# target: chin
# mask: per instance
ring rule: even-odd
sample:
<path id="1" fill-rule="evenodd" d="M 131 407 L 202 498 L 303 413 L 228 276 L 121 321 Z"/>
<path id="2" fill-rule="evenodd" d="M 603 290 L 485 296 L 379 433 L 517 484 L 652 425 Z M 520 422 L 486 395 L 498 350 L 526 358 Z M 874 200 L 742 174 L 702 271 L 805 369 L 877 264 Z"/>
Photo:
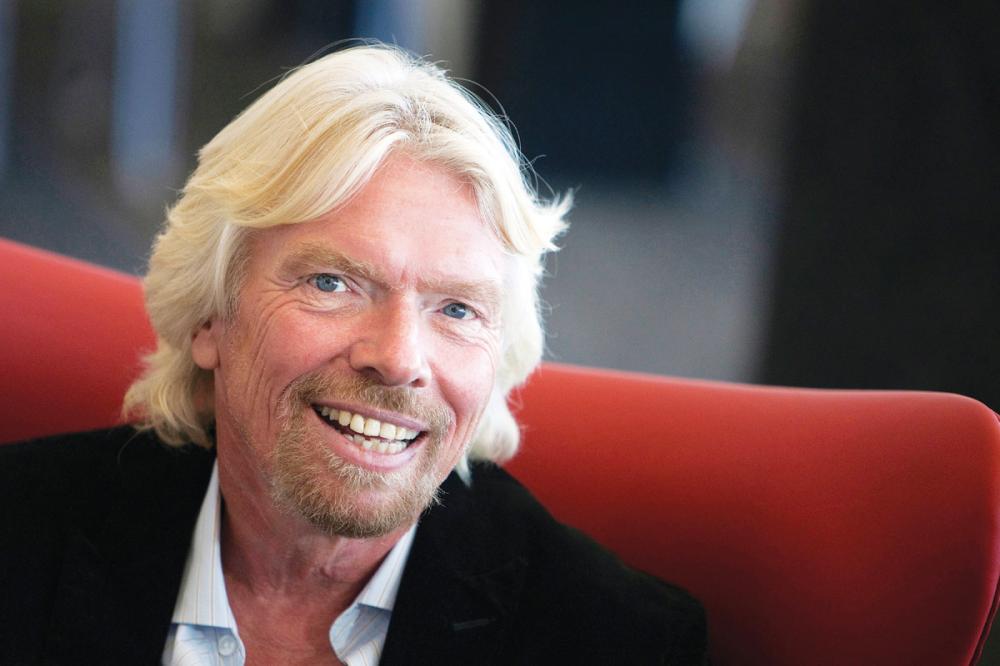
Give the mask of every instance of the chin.
<path id="1" fill-rule="evenodd" d="M 324 534 L 350 538 L 371 538 L 384 536 L 402 527 L 411 525 L 425 509 L 438 501 L 439 480 L 434 464 L 438 447 L 432 445 L 403 469 L 383 472 L 367 469 L 341 459 L 324 446 L 298 429 L 279 437 L 272 462 L 271 491 L 276 504 L 301 517 Z"/>

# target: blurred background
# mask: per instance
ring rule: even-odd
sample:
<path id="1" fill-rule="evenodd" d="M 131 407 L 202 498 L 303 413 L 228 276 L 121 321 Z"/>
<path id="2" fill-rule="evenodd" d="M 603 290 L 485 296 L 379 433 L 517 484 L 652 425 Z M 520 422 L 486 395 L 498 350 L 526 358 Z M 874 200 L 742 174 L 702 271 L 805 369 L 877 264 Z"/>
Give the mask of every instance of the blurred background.
<path id="1" fill-rule="evenodd" d="M 552 191 L 575 190 L 577 204 L 563 250 L 550 258 L 546 289 L 550 360 L 694 377 L 829 387 L 892 387 L 957 391 L 1000 407 L 998 188 L 1000 169 L 1000 5 L 994 2 L 939 3 L 922 0 L 829 3 L 801 0 L 263 0 L 0 0 L 0 235 L 141 274 L 152 237 L 195 161 L 196 150 L 285 71 L 351 37 L 382 38 L 439 61 L 514 122 L 525 154 Z"/>
<path id="2" fill-rule="evenodd" d="M 992 2 L 749 0 L 76 0 L 0 0 L 0 235 L 134 273 L 143 272 L 151 239 L 195 161 L 196 150 L 285 71 L 351 37 L 379 38 L 439 61 L 514 122 L 525 154 L 552 191 L 575 190 L 577 204 L 563 250 L 550 258 L 545 297 L 550 334 L 548 359 L 700 378 L 824 387 L 932 389 L 965 393 L 1000 408 L 1000 224 L 1000 4 Z M 1000 648 L 990 646 L 983 663 L 1000 663 Z"/>

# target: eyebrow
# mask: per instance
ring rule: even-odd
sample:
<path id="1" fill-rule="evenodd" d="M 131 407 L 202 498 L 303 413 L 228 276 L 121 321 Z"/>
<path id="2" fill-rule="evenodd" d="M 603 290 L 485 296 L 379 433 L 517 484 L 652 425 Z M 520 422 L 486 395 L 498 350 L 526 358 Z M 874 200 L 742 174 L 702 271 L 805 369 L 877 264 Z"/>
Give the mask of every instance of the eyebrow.
<path id="1" fill-rule="evenodd" d="M 283 260 L 279 266 L 280 275 L 297 275 L 303 272 L 329 270 L 354 276 L 392 289 L 375 265 L 368 262 L 355 259 L 321 243 L 308 242 L 299 246 Z M 445 294 L 498 310 L 501 303 L 501 291 L 499 283 L 492 280 L 454 280 L 446 278 L 423 277 L 419 279 L 418 286 L 425 291 Z"/>
<path id="2" fill-rule="evenodd" d="M 367 262 L 356 260 L 338 251 L 319 243 L 304 243 L 282 260 L 278 270 L 281 275 L 297 275 L 303 272 L 318 270 L 331 270 L 358 276 L 369 281 L 381 283 L 382 281 L 375 267 Z"/>

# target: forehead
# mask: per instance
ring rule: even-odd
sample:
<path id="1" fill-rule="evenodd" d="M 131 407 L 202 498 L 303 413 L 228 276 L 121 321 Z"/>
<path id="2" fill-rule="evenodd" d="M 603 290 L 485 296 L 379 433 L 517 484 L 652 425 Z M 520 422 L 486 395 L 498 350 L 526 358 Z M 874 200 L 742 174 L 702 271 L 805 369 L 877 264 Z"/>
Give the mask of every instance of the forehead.
<path id="1" fill-rule="evenodd" d="M 446 280 L 504 283 L 510 261 L 500 242 L 482 218 L 472 187 L 442 167 L 401 156 L 391 156 L 362 189 L 344 205 L 310 222 L 276 227 L 258 232 L 252 244 L 251 263 L 262 269 L 265 265 L 312 264 L 314 269 L 321 270 L 320 265 L 335 255 L 392 287 L 418 282 L 425 284 Z"/>

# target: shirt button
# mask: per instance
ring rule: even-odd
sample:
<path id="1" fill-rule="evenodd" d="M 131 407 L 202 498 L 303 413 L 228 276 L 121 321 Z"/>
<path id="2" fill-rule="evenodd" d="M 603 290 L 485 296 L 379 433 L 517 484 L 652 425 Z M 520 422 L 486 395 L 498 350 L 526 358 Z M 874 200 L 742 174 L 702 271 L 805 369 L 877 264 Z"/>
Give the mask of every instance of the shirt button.
<path id="1" fill-rule="evenodd" d="M 221 656 L 229 656 L 235 652 L 237 645 L 235 638 L 228 634 L 221 636 L 218 642 L 218 651 Z"/>

